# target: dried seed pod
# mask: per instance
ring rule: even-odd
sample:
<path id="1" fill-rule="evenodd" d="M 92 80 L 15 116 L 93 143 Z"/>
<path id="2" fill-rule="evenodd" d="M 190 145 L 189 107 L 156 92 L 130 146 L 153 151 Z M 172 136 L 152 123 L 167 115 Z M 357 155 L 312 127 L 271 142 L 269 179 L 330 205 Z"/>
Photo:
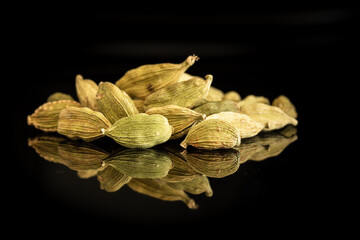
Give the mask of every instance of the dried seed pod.
<path id="1" fill-rule="evenodd" d="M 92 141 L 97 139 L 103 137 L 103 130 L 101 129 L 106 129 L 111 126 L 111 123 L 106 119 L 102 113 L 94 111 L 89 108 L 85 107 L 68 107 L 60 112 L 58 123 L 58 127 L 57 132 L 70 138 L 75 140 L 77 139 L 81 139 L 85 141 Z"/>
<path id="2" fill-rule="evenodd" d="M 227 122 L 217 119 L 211 119 L 209 120 L 203 121 L 192 127 L 184 140 L 180 145 L 184 148 L 190 145 L 196 148 L 203 149 L 209 149 L 207 150 L 216 149 L 231 148 L 241 144 L 240 135 L 238 130 L 233 126 Z"/>
<path id="3" fill-rule="evenodd" d="M 133 101 L 139 113 L 145 113 L 144 102 L 144 100 L 140 99 L 133 99 Z"/>
<path id="4" fill-rule="evenodd" d="M 33 114 L 27 117 L 27 121 L 28 125 L 33 125 L 34 127 L 43 131 L 50 132 L 56 132 L 57 130 L 59 115 L 61 111 L 62 110 L 70 106 L 80 107 L 81 106 L 78 102 L 70 100 L 58 100 L 60 101 L 56 101 L 48 102 L 42 105 L 35 110 Z"/>
<path id="5" fill-rule="evenodd" d="M 124 76 L 117 81 L 116 84 L 118 87 L 126 92 L 132 97 L 144 99 L 150 94 L 170 84 L 177 82 L 185 71 L 191 66 L 193 65 L 195 61 L 199 59 L 197 56 L 193 55 L 188 57 L 185 61 L 179 64 L 166 63 L 156 64 L 152 64 L 144 65 L 134 69 L 127 71 Z"/>
<path id="6" fill-rule="evenodd" d="M 201 105 L 194 108 L 193 110 L 200 113 L 206 114 L 206 116 L 222 112 L 229 112 L 227 111 L 234 112 L 239 112 L 239 108 L 236 102 L 229 100 L 223 100 L 221 101 L 215 101 L 207 102 Z"/>
<path id="7" fill-rule="evenodd" d="M 235 91 L 228 91 L 230 92 L 226 92 L 224 95 L 223 100 L 230 100 L 235 102 L 239 102 L 241 99 L 241 97 L 239 93 Z"/>
<path id="8" fill-rule="evenodd" d="M 170 158 L 165 151 L 154 148 L 149 149 L 126 149 L 118 152 L 107 159 L 106 163 L 116 169 L 120 172 L 131 177 L 136 178 L 161 178 L 165 177 L 173 166 L 173 164 Z"/>
<path id="9" fill-rule="evenodd" d="M 185 72 L 185 73 L 182 74 L 178 81 L 179 82 L 188 80 L 194 78 L 198 78 L 203 80 L 204 79 L 198 76 L 195 76 Z"/>
<path id="10" fill-rule="evenodd" d="M 113 192 L 117 191 L 122 187 L 128 183 L 132 178 L 131 177 L 119 172 L 118 170 L 113 167 L 109 165 L 104 170 L 97 172 L 97 178 L 100 183 L 100 188 L 108 192 Z"/>
<path id="11" fill-rule="evenodd" d="M 135 115 L 127 117 L 122 118 L 117 121 L 109 128 L 104 131 L 106 136 L 110 137 L 119 144 L 126 147 L 131 148 L 149 148 L 167 141 L 171 137 L 173 130 L 172 126 L 170 126 L 167 119 L 163 116 L 158 114 L 150 115 L 144 113 L 140 113 Z"/>
<path id="12" fill-rule="evenodd" d="M 223 91 L 219 89 L 212 86 L 211 86 L 209 90 L 208 94 L 205 98 L 206 101 L 219 101 L 223 100 L 224 96 L 224 95 Z"/>
<path id="13" fill-rule="evenodd" d="M 145 112 L 150 115 L 155 114 L 161 114 L 167 118 L 169 123 L 174 129 L 173 135 L 171 136 L 170 140 L 179 138 L 186 135 L 192 125 L 205 119 L 205 114 L 201 114 L 192 110 L 191 109 L 174 105 L 169 105 L 161 107 L 155 107 L 150 109 Z"/>
<path id="14" fill-rule="evenodd" d="M 222 178 L 230 175 L 236 172 L 240 165 L 239 158 L 240 160 L 240 154 L 237 150 L 233 149 L 225 149 L 213 150 L 209 151 L 207 150 L 193 149 L 189 150 L 189 149 L 182 152 L 183 155 L 194 170 L 209 177 L 218 178 Z"/>
<path id="15" fill-rule="evenodd" d="M 288 97 L 284 96 L 285 95 L 281 95 L 279 96 L 273 100 L 272 105 L 278 107 L 284 111 L 287 114 L 291 117 L 293 118 L 297 118 L 297 112 L 295 107 Z"/>
<path id="16" fill-rule="evenodd" d="M 266 104 L 270 104 L 270 102 L 268 98 L 261 96 L 249 95 L 247 96 L 242 100 L 238 102 L 237 102 L 239 109 L 242 105 L 247 104 L 262 103 Z"/>
<path id="17" fill-rule="evenodd" d="M 147 195 L 161 200 L 168 201 L 181 201 L 185 203 L 190 209 L 197 209 L 198 207 L 194 200 L 189 197 L 184 191 L 176 189 L 170 186 L 167 182 L 160 179 L 139 179 L 133 178 L 127 185 L 133 190 L 139 193 Z"/>
<path id="18" fill-rule="evenodd" d="M 82 105 L 89 108 L 93 110 L 97 110 L 97 106 L 96 95 L 97 92 L 99 87 L 98 86 L 93 80 L 89 79 L 83 79 L 83 76 L 77 73 L 75 81 L 76 91 L 79 101 Z"/>
<path id="19" fill-rule="evenodd" d="M 270 131 L 275 129 L 279 129 L 289 124 L 291 124 L 295 126 L 299 123 L 298 122 L 297 120 L 289 116 L 279 108 L 274 106 L 269 105 L 262 103 L 257 103 L 253 104 L 247 104 L 243 105 L 240 109 L 240 112 L 248 115 L 253 119 L 258 122 L 263 124 L 264 126 L 264 131 Z"/>
<path id="20" fill-rule="evenodd" d="M 210 185 L 210 183 L 206 175 L 197 175 L 192 179 L 188 181 L 181 181 L 169 183 L 170 186 L 176 189 L 182 190 L 188 193 L 196 195 L 200 194 L 205 193 L 206 196 L 210 197 L 213 195 L 213 191 Z"/>
<path id="21" fill-rule="evenodd" d="M 52 94 L 47 98 L 47 102 L 57 101 L 62 100 L 72 100 L 74 101 L 73 97 L 71 95 L 60 92 L 56 92 Z"/>
<path id="22" fill-rule="evenodd" d="M 96 97 L 97 102 L 99 111 L 103 113 L 106 118 L 113 124 L 120 118 L 129 116 L 134 115 L 138 113 L 138 111 L 134 103 L 131 98 L 127 94 L 112 83 L 108 82 L 100 82 L 98 91 Z"/>
<path id="23" fill-rule="evenodd" d="M 219 119 L 225 121 L 229 123 L 238 129 L 240 136 L 241 139 L 246 138 L 252 137 L 258 134 L 263 128 L 263 124 L 257 122 L 245 114 L 232 112 L 219 112 L 221 113 L 214 114 L 207 117 L 206 120 L 213 119 Z"/>
<path id="24" fill-rule="evenodd" d="M 145 104 L 145 109 L 147 110 L 154 107 L 159 107 L 169 105 L 175 105 L 183 107 L 191 108 L 195 106 L 200 101 L 204 99 L 208 93 L 213 78 L 212 75 L 206 75 L 204 80 L 197 78 L 193 78 L 189 80 L 184 81 L 175 83 L 167 86 L 153 93 L 146 97 L 144 104 Z"/>

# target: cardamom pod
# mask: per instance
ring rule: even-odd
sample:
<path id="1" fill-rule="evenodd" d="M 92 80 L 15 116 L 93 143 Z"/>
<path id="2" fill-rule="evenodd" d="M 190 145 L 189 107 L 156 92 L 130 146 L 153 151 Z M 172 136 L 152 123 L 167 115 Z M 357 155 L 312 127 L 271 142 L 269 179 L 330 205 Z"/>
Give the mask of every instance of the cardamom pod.
<path id="1" fill-rule="evenodd" d="M 144 100 L 140 99 L 132 99 L 139 113 L 145 113 L 144 102 Z"/>
<path id="2" fill-rule="evenodd" d="M 109 165 L 103 170 L 98 172 L 97 173 L 97 178 L 100 183 L 100 188 L 108 192 L 113 192 L 117 191 L 131 180 L 131 177 L 119 172 L 118 170 L 113 167 Z"/>
<path id="3" fill-rule="evenodd" d="M 205 119 L 205 114 L 201 114 L 192 110 L 188 108 L 182 107 L 175 105 L 169 105 L 161 107 L 155 107 L 150 109 L 145 112 L 150 115 L 155 114 L 160 114 L 164 116 L 168 119 L 169 124 L 175 129 L 170 139 L 177 139 L 187 134 L 191 126 L 196 123 Z"/>
<path id="4" fill-rule="evenodd" d="M 244 105 L 247 104 L 262 103 L 266 104 L 270 104 L 270 102 L 268 98 L 261 96 L 249 95 L 247 96 L 243 99 L 241 101 L 237 102 L 237 104 L 239 108 Z"/>
<path id="5" fill-rule="evenodd" d="M 264 126 L 263 132 L 264 131 L 270 131 L 275 129 L 279 129 L 289 124 L 291 124 L 295 126 L 299 123 L 298 122 L 297 120 L 289 116 L 283 111 L 280 108 L 262 103 L 257 103 L 253 104 L 247 104 L 243 105 L 240 109 L 240 112 L 248 115 L 253 119 L 258 122 L 263 124 Z"/>
<path id="6" fill-rule="evenodd" d="M 177 82 L 185 71 L 191 66 L 199 59 L 197 56 L 193 55 L 188 57 L 185 61 L 179 64 L 166 63 L 156 64 L 150 64 L 144 65 L 134 69 L 128 70 L 123 77 L 122 77 L 115 83 L 118 87 L 126 92 L 132 97 L 144 99 L 150 94 L 170 84 Z"/>
<path id="7" fill-rule="evenodd" d="M 120 89 L 112 83 L 108 82 L 100 82 L 98 91 L 96 95 L 98 110 L 103 113 L 106 118 L 113 124 L 120 118 L 129 116 L 139 113 L 134 103 L 127 93 Z"/>
<path id="8" fill-rule="evenodd" d="M 228 91 L 230 92 L 226 92 L 224 95 L 223 100 L 230 100 L 235 102 L 239 102 L 241 99 L 241 97 L 239 93 L 235 91 Z"/>
<path id="9" fill-rule="evenodd" d="M 161 178 L 165 177 L 173 166 L 173 164 L 171 160 L 166 152 L 162 150 L 154 148 L 149 149 L 127 149 L 117 152 L 111 156 L 105 162 L 116 169 L 120 172 L 128 176 L 135 178 Z"/>
<path id="10" fill-rule="evenodd" d="M 56 132 L 57 130 L 58 122 L 60 111 L 70 106 L 80 107 L 81 106 L 78 102 L 71 100 L 58 100 L 60 101 L 56 101 L 48 102 L 43 104 L 35 110 L 33 114 L 28 116 L 27 119 L 27 124 L 29 125 L 33 125 L 34 127 L 43 131 L 50 132 Z"/>
<path id="11" fill-rule="evenodd" d="M 181 201 L 186 204 L 188 208 L 193 209 L 197 209 L 198 207 L 194 200 L 189 197 L 183 190 L 179 190 L 172 187 L 165 181 L 161 179 L 139 179 L 133 178 L 127 185 L 133 190 L 139 193 L 159 199 L 165 201 Z"/>
<path id="12" fill-rule="evenodd" d="M 57 101 L 62 100 L 72 100 L 74 101 L 73 97 L 71 95 L 60 92 L 56 92 L 52 94 L 47 98 L 47 102 Z"/>
<path id="13" fill-rule="evenodd" d="M 230 111 L 231 112 L 239 112 L 239 108 L 236 102 L 229 100 L 223 100 L 219 101 L 213 101 L 207 102 L 201 105 L 194 108 L 193 109 L 194 111 L 205 114 L 207 116 L 218 113 L 222 112 L 226 112 Z"/>
<path id="14" fill-rule="evenodd" d="M 211 86 L 210 87 L 208 94 L 205 98 L 206 101 L 219 101 L 223 100 L 224 96 L 224 92 L 221 90 L 215 87 Z"/>
<path id="15" fill-rule="evenodd" d="M 213 119 L 219 119 L 227 122 L 236 127 L 239 132 L 240 136 L 241 139 L 246 138 L 252 137 L 256 135 L 264 128 L 263 124 L 257 122 L 247 115 L 245 114 L 233 112 L 219 112 L 221 113 L 213 114 L 211 115 L 206 118 L 206 120 Z"/>
<path id="16" fill-rule="evenodd" d="M 98 86 L 93 80 L 89 79 L 83 79 L 83 75 L 77 74 L 75 80 L 76 93 L 80 103 L 85 107 L 87 107 L 93 110 L 97 110 L 97 106 L 96 95 L 97 92 L 99 87 Z"/>
<path id="17" fill-rule="evenodd" d="M 298 115 L 296 109 L 294 105 L 290 100 L 289 98 L 284 95 L 280 95 L 273 100 L 272 105 L 278 107 L 283 110 L 286 114 L 293 118 L 297 118 Z"/>
<path id="18" fill-rule="evenodd" d="M 147 110 L 154 107 L 159 107 L 169 105 L 175 105 L 190 108 L 194 107 L 197 103 L 205 98 L 209 91 L 209 89 L 213 79 L 212 75 L 205 75 L 205 81 L 199 78 L 194 78 L 184 81 L 175 83 L 167 86 L 147 96 L 144 103 L 145 105 L 145 109 Z"/>
<path id="19" fill-rule="evenodd" d="M 196 148 L 203 149 L 209 149 L 207 150 L 216 149 L 231 148 L 241 144 L 240 135 L 238 130 L 233 126 L 227 122 L 217 119 L 208 119 L 210 120 L 203 121 L 197 124 L 192 127 L 183 141 L 180 145 L 185 148 L 190 145 Z"/>
<path id="20" fill-rule="evenodd" d="M 119 144 L 126 147 L 131 148 L 149 148 L 154 146 L 165 142 L 171 137 L 173 130 L 172 126 L 170 126 L 167 119 L 163 116 L 158 114 L 150 115 L 144 113 L 140 113 L 132 116 L 122 118 L 117 121 L 110 127 L 104 131 L 105 135 L 111 138 Z"/>
<path id="21" fill-rule="evenodd" d="M 94 111 L 89 108 L 85 107 L 68 107 L 60 112 L 57 131 L 59 134 L 64 135 L 74 140 L 79 139 L 86 141 L 92 141 L 97 139 L 103 137 L 103 130 L 111 126 L 111 123 L 106 119 L 102 113 Z"/>

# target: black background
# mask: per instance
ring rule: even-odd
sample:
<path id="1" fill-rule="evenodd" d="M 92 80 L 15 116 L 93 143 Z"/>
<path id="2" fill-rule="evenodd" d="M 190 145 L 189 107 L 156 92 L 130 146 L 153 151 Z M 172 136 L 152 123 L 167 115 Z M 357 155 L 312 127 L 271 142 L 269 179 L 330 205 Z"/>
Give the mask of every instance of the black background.
<path id="1" fill-rule="evenodd" d="M 341 188 L 334 179 L 338 173 L 328 171 L 328 165 L 334 165 L 332 144 L 327 144 L 330 139 L 328 128 L 334 122 L 324 120 L 324 115 L 332 117 L 345 84 L 352 78 L 351 71 L 355 64 L 350 60 L 354 50 L 355 11 L 349 8 L 311 6 L 291 8 L 242 8 L 235 11 L 188 11 L 172 13 L 109 11 L 66 11 L 51 9 L 47 11 L 30 11 L 25 15 L 19 14 L 21 20 L 12 31 L 13 40 L 10 48 L 14 53 L 11 59 L 15 64 L 9 82 L 20 89 L 21 95 L 12 111 L 11 134 L 12 151 L 15 155 L 7 160 L 17 163 L 8 171 L 15 173 L 10 179 L 14 206 L 12 215 L 18 224 L 31 226 L 34 222 L 33 217 L 37 216 L 36 224 L 44 226 L 65 226 L 70 229 L 82 223 L 92 225 L 151 226 L 196 226 L 201 223 L 239 228 L 243 226 L 284 226 L 298 228 L 297 219 L 304 219 L 301 227 L 316 229 L 319 223 L 339 212 L 325 203 L 342 192 Z M 126 187 L 111 195 L 99 189 L 96 179 L 80 180 L 75 173 L 63 166 L 48 162 L 40 158 L 33 149 L 27 146 L 27 138 L 36 136 L 42 133 L 26 125 L 26 118 L 55 91 L 66 92 L 75 97 L 75 75 L 79 73 L 97 82 L 104 81 L 114 82 L 129 69 L 145 64 L 167 62 L 180 63 L 190 54 L 196 54 L 201 58 L 187 71 L 191 74 L 203 76 L 210 74 L 214 75 L 213 86 L 226 91 L 237 90 L 243 98 L 249 94 L 266 96 L 271 100 L 282 93 L 288 96 L 296 106 L 299 114 L 298 140 L 290 145 L 279 157 L 268 159 L 262 162 L 246 162 L 234 175 L 221 179 L 210 179 L 214 192 L 214 197 L 197 196 L 193 198 L 201 205 L 197 211 L 190 211 L 181 203 L 165 202 L 138 194 Z"/>

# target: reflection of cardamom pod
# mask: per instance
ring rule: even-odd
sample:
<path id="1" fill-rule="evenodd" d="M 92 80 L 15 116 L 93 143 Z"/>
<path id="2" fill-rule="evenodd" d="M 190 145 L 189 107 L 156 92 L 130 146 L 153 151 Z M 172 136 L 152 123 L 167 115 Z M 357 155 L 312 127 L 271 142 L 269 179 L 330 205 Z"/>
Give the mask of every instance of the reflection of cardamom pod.
<path id="1" fill-rule="evenodd" d="M 298 122 L 297 120 L 289 116 L 279 108 L 274 106 L 269 105 L 262 103 L 256 103 L 254 104 L 247 104 L 243 105 L 240 109 L 240 112 L 248 115 L 253 119 L 258 122 L 264 124 L 264 131 L 270 131 L 275 129 L 279 129 L 289 124 L 291 124 L 295 126 L 299 123 Z"/>
<path id="2" fill-rule="evenodd" d="M 66 136 L 74 140 L 78 139 L 82 139 L 85 141 L 92 141 L 99 138 L 103 136 L 102 129 L 106 129 L 111 126 L 110 122 L 106 119 L 102 113 L 94 111 L 89 108 L 85 107 L 68 107 L 60 112 L 58 123 L 58 133 Z"/>
<path id="3" fill-rule="evenodd" d="M 109 165 L 104 170 L 97 172 L 97 178 L 100 183 L 100 188 L 108 192 L 113 192 L 117 191 L 131 180 L 131 177 L 119 172 L 118 170 L 113 167 Z"/>
<path id="4" fill-rule="evenodd" d="M 174 188 L 170 186 L 167 182 L 160 179 L 139 179 L 133 178 L 127 185 L 133 190 L 139 193 L 147 195 L 161 200 L 168 201 L 181 201 L 185 203 L 190 209 L 197 209 L 198 207 L 194 200 L 189 197 L 183 190 L 179 190 Z"/>
<path id="5" fill-rule="evenodd" d="M 176 189 L 182 190 L 188 193 L 196 195 L 200 194 L 205 193 L 206 196 L 211 197 L 213 194 L 213 192 L 208 179 L 205 175 L 197 175 L 192 179 L 188 181 L 182 181 L 169 183 L 170 186 Z"/>
<path id="6" fill-rule="evenodd" d="M 239 158 L 240 160 L 240 154 L 237 150 L 233 149 L 226 149 L 212 150 L 210 151 L 208 150 L 192 149 L 190 150 L 186 150 L 182 152 L 183 155 L 194 170 L 206 176 L 216 178 L 220 178 L 225 177 L 234 173 L 237 171 L 240 165 Z"/>
<path id="7" fill-rule="evenodd" d="M 194 108 L 193 110 L 200 113 L 206 114 L 206 116 L 222 112 L 229 112 L 227 111 L 234 112 L 239 112 L 239 109 L 237 103 L 233 101 L 229 100 L 224 100 L 220 101 L 215 101 L 207 102 L 199 106 Z"/>
<path id="8" fill-rule="evenodd" d="M 83 76 L 79 74 L 76 75 L 75 83 L 76 91 L 79 101 L 82 105 L 82 106 L 87 107 L 93 110 L 97 110 L 97 106 L 96 95 L 97 92 L 99 87 L 98 86 L 93 80 L 89 79 L 83 79 Z"/>
<path id="9" fill-rule="evenodd" d="M 60 92 L 56 92 L 52 94 L 47 98 L 47 102 L 57 101 L 62 100 L 72 100 L 74 101 L 73 97 L 71 95 L 64 93 Z"/>
<path id="10" fill-rule="evenodd" d="M 170 139 L 177 139 L 185 135 L 193 124 L 203 120 L 205 119 L 205 115 L 194 111 L 188 108 L 178 106 L 174 105 L 166 105 L 168 106 L 159 107 L 155 107 L 150 109 L 145 112 L 148 114 L 160 114 L 164 116 L 168 119 L 169 124 L 174 128 L 174 130 L 173 134 Z"/>
<path id="11" fill-rule="evenodd" d="M 233 126 L 227 122 L 217 119 L 210 119 L 201 122 L 191 128 L 186 137 L 180 145 L 185 148 L 190 145 L 196 148 L 203 149 L 214 149 L 231 148 L 240 145 L 241 140 L 240 139 L 239 131 Z"/>
<path id="12" fill-rule="evenodd" d="M 293 103 L 291 102 L 289 98 L 283 95 L 281 95 L 279 96 L 273 100 L 272 105 L 278 107 L 283 110 L 286 114 L 293 118 L 297 118 L 297 114 L 296 109 Z"/>
<path id="13" fill-rule="evenodd" d="M 113 124 L 115 122 L 120 118 L 129 116 L 139 113 L 134 103 L 131 98 L 127 94 L 127 93 L 120 89 L 112 83 L 108 82 L 100 82 L 98 91 L 96 97 L 97 102 L 99 111 L 103 113 L 106 118 Z"/>
<path id="14" fill-rule="evenodd" d="M 111 138 L 121 145 L 130 148 L 149 148 L 162 143 L 166 142 L 172 135 L 173 129 L 169 124 L 167 119 L 163 116 L 158 114 L 150 115 L 144 113 L 140 113 L 135 115 L 127 117 L 122 118 L 117 121 L 110 127 L 104 131 L 106 136 Z"/>
<path id="15" fill-rule="evenodd" d="M 144 65 L 134 69 L 128 70 L 123 77 L 119 79 L 116 83 L 118 87 L 126 92 L 132 97 L 143 99 L 150 94 L 170 84 L 177 82 L 185 71 L 191 66 L 193 65 L 196 60 L 198 60 L 197 56 L 193 55 L 188 57 L 183 63 L 178 64 L 166 63 L 156 64 L 152 64 Z"/>
<path id="16" fill-rule="evenodd" d="M 256 135 L 263 129 L 263 124 L 257 122 L 245 114 L 232 112 L 222 112 L 215 114 L 211 115 L 206 118 L 207 120 L 212 119 L 219 119 L 225 121 L 229 123 L 233 126 L 236 127 L 239 132 L 240 136 L 241 139 L 255 136 Z"/>
<path id="17" fill-rule="evenodd" d="M 39 155 L 40 156 L 46 160 L 49 161 L 57 163 L 61 163 L 63 161 L 62 160 L 57 150 L 58 146 L 58 144 L 67 140 L 65 137 L 61 136 L 39 136 L 41 137 L 37 137 L 30 139 L 29 137 L 28 141 L 28 145 L 32 147 Z"/>
<path id="18" fill-rule="evenodd" d="M 57 130 L 58 122 L 60 111 L 70 106 L 80 107 L 81 106 L 78 102 L 70 100 L 60 100 L 58 101 L 54 101 L 45 103 L 36 109 L 33 114 L 27 117 L 27 121 L 28 125 L 33 125 L 34 127 L 43 131 L 52 132 L 56 132 Z"/>
<path id="19" fill-rule="evenodd" d="M 200 101 L 204 99 L 208 93 L 213 78 L 212 75 L 206 75 L 204 80 L 198 78 L 194 78 L 184 81 L 175 83 L 167 86 L 153 93 L 146 97 L 144 104 L 145 104 L 145 109 L 147 110 L 154 107 L 159 107 L 169 105 L 175 105 L 183 107 L 191 108 L 197 105 Z"/>
<path id="20" fill-rule="evenodd" d="M 167 153 L 158 149 L 152 148 L 150 149 L 126 149 L 118 152 L 107 159 L 106 163 L 116 169 L 120 172 L 131 177 L 138 178 L 160 178 L 165 177 L 173 166 L 173 164 Z"/>

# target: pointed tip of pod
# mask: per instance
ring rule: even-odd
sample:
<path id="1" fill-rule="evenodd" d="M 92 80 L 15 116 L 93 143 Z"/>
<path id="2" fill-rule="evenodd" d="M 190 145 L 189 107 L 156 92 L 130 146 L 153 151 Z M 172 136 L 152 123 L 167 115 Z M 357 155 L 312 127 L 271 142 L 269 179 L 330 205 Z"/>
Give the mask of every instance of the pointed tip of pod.
<path id="1" fill-rule="evenodd" d="M 30 115 L 28 115 L 27 118 L 27 123 L 29 126 L 32 125 L 32 119 Z"/>
<path id="2" fill-rule="evenodd" d="M 186 137 L 180 144 L 180 146 L 184 148 L 185 150 L 187 148 Z"/>
<path id="3" fill-rule="evenodd" d="M 83 76 L 81 74 L 77 74 L 75 78 L 76 83 L 77 82 L 83 80 Z"/>
<path id="4" fill-rule="evenodd" d="M 200 58 L 194 54 L 189 56 L 188 56 L 186 60 L 185 61 L 187 65 L 191 66 L 196 62 L 194 61 L 198 61 Z"/>

